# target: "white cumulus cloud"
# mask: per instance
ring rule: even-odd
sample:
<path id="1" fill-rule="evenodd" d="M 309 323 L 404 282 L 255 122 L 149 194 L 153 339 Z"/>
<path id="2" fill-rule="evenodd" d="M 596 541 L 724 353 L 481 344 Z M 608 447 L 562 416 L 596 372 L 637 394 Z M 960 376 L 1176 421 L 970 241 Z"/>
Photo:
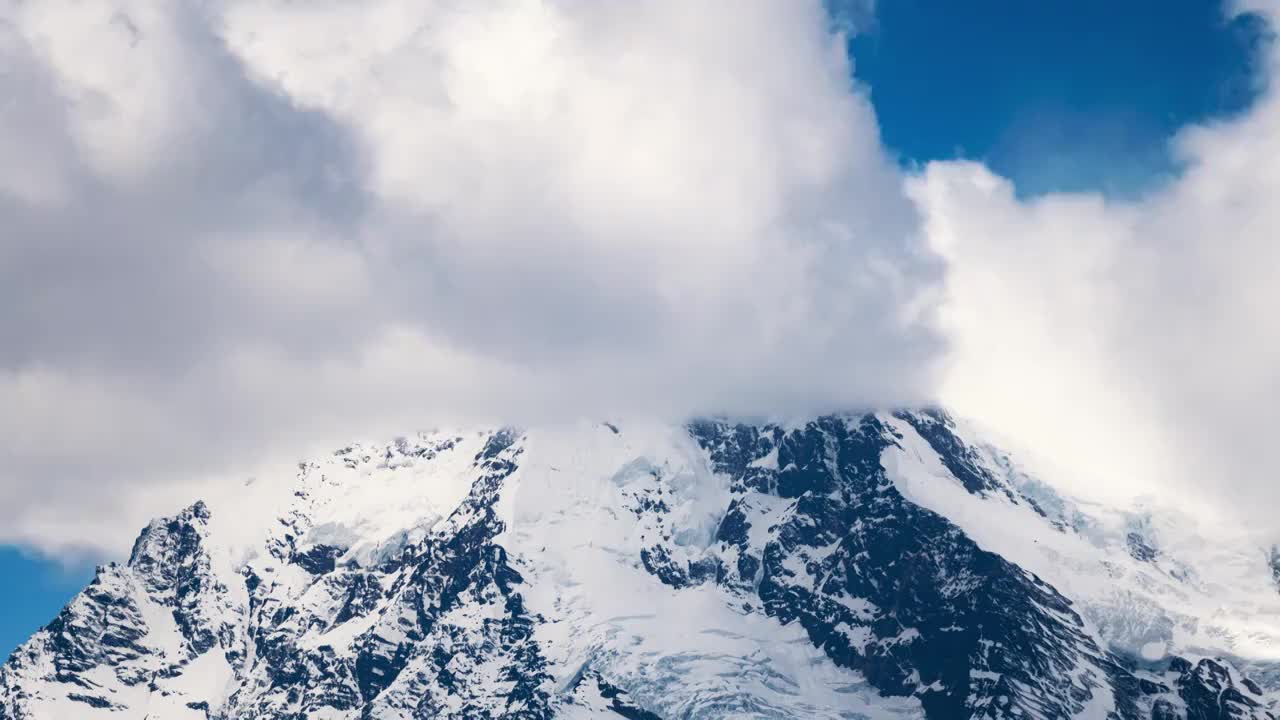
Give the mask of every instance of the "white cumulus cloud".
<path id="1" fill-rule="evenodd" d="M 974 163 L 935 162 L 909 184 L 924 217 L 931 244 L 944 258 L 946 266 L 941 322 L 950 347 L 940 395 L 943 402 L 983 421 L 1040 458 L 1047 469 L 1086 491 L 1111 497 L 1153 493 L 1172 503 L 1198 504 L 1217 516 L 1246 521 L 1275 536 L 1273 508 L 1280 502 L 1280 474 L 1275 461 L 1275 433 L 1280 424 L 1280 264 L 1280 159 L 1280 94 L 1270 87 L 1244 116 L 1183 130 L 1171 148 L 1187 168 L 1176 180 L 1138 200 L 1119 202 L 1094 194 L 1052 194 L 1027 200 L 1017 199 L 1011 182 Z M 1258 59 L 1265 80 L 1279 61 L 1274 47 Z"/>
<path id="2" fill-rule="evenodd" d="M 57 551 L 121 547 L 138 524 L 214 478 L 355 434 L 406 429 L 459 419 L 525 420 L 571 415 L 799 412 L 927 401 L 940 346 L 929 315 L 940 266 L 919 233 L 919 216 L 882 148 L 868 96 L 853 84 L 842 37 L 821 3 L 538 0 L 314 2 L 247 0 L 189 3 L 0 0 L 0 170 L 0 539 Z"/>
<path id="3" fill-rule="evenodd" d="M 455 422 L 706 413 L 781 415 L 940 401 L 989 425 L 1082 491 L 1119 495 L 1156 491 L 1265 526 L 1279 496 L 1269 438 L 1280 420 L 1280 324 L 1270 321 L 1279 297 L 1280 95 L 1270 90 L 1242 117 L 1184 131 L 1175 144 L 1188 169 L 1165 187 L 1133 202 L 1080 193 L 1021 199 L 1012 184 L 975 163 L 940 162 L 905 177 L 886 156 L 866 92 L 853 84 L 842 31 L 819 0 L 597 2 L 585 0 L 219 0 L 208 2 L 0 0 L 0 539 L 56 553 L 120 551 L 143 521 L 202 495 L 235 493 L 243 476 L 358 437 Z"/>

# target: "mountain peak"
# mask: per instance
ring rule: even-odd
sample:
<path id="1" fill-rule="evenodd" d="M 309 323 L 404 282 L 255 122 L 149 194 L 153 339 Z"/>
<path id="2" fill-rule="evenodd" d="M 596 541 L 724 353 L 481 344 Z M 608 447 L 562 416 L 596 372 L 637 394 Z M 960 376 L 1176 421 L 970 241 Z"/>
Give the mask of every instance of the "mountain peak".
<path id="1" fill-rule="evenodd" d="M 154 520 L 141 531 L 132 548 L 128 565 L 148 575 L 159 568 L 181 562 L 181 558 L 197 553 L 201 542 L 207 535 L 211 513 L 205 501 L 199 500 L 172 517 Z"/>
<path id="2" fill-rule="evenodd" d="M 1154 514 L 1081 505 L 1026 474 L 1007 456 L 940 410 L 822 417 L 784 425 L 716 420 L 680 425 L 631 422 L 422 433 L 383 444 L 353 445 L 299 468 L 295 491 L 247 560 L 234 566 L 221 554 L 210 508 L 199 502 L 142 530 L 127 566 L 112 566 L 0 669 L 0 718 L 396 718 L 955 717 L 1273 718 L 1280 662 L 1275 656 L 1280 600 L 1271 583 L 1271 567 L 1252 549 L 1197 552 L 1207 541 Z M 1134 552 L 1135 528 L 1160 539 L 1159 552 Z"/>

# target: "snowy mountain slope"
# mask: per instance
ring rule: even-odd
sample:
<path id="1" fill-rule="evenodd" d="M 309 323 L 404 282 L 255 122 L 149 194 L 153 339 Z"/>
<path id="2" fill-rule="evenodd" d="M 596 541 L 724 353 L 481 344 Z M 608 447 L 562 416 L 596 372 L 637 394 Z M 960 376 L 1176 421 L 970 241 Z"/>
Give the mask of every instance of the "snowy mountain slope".
<path id="1" fill-rule="evenodd" d="M 199 502 L 172 519 L 153 522 L 138 538 L 127 566 L 112 564 L 99 568 L 94 580 L 58 617 L 13 654 L 0 673 L 0 717 L 65 718 L 86 717 L 90 710 L 117 718 L 120 710 L 136 717 L 203 718 L 209 698 L 221 698 L 244 662 L 245 587 L 222 557 L 215 559 L 206 546 L 209 511 Z"/>
<path id="2" fill-rule="evenodd" d="M 1010 489 L 1013 496 L 1031 500 L 1019 504 L 1006 493 L 965 493 L 946 480 L 948 472 L 936 459 L 941 457 L 909 423 L 895 417 L 891 422 L 904 439 L 885 458 L 890 475 L 911 501 L 943 513 L 985 548 L 998 553 L 1040 576 L 1077 602 L 1110 645 L 1136 656 L 1158 659 L 1168 652 L 1198 655 L 1224 651 L 1257 661 L 1280 663 L 1280 597 L 1270 563 L 1271 552 L 1231 526 L 1206 526 L 1191 517 L 1149 503 L 1123 510 L 1079 503 L 1063 497 L 1019 470 L 1007 455 L 972 438 L 964 443 L 974 450 L 974 467 L 994 485 Z M 957 437 L 965 432 L 952 423 L 951 430 Z"/>
<path id="3" fill-rule="evenodd" d="M 1280 663 L 1280 598 L 1268 553 L 1237 538 L 1220 539 L 1155 510 L 1120 511 L 1076 503 L 1020 471 L 1010 459 L 938 411 L 821 418 L 787 425 L 699 421 L 686 426 L 633 422 L 537 428 L 430 432 L 386 444 L 358 444 L 299 468 L 293 491 L 246 553 L 218 525 L 237 510 L 196 505 L 143 531 L 128 564 L 105 566 L 90 586 L 0 668 L 0 718 L 654 718 L 776 717 L 1273 718 Z"/>

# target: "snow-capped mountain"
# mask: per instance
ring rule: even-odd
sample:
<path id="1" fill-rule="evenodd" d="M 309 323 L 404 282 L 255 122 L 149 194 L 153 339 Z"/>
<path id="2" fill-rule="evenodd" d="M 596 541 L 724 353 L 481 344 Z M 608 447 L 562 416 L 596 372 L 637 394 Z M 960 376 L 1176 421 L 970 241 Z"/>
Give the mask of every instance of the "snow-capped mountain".
<path id="1" fill-rule="evenodd" d="M 971 430 L 937 410 L 824 417 L 801 423 L 584 424 L 567 427 L 429 432 L 383 444 L 357 444 L 300 467 L 292 493 L 247 550 L 224 529 L 256 513 L 198 503 L 143 530 L 127 564 L 103 566 L 89 587 L 0 667 L 0 720 L 78 718 L 742 718 L 1276 718 L 1280 689 L 1280 552 L 1199 528 L 1193 521 L 1153 507 L 1122 510 L 1076 502 L 1030 476 Z"/>

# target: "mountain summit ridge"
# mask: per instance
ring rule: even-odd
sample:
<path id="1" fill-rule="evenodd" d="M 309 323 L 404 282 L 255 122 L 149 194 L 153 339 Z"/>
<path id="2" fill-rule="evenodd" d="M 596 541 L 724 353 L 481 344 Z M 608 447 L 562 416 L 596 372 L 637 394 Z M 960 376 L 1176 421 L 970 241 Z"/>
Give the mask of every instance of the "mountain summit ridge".
<path id="1" fill-rule="evenodd" d="M 246 558 L 220 545 L 216 509 L 199 502 L 142 530 L 126 565 L 103 565 L 88 587 L 0 668 L 0 720 L 39 718 L 701 718 L 729 717 L 900 718 L 1275 718 L 1280 690 L 1280 599 L 1265 552 L 1213 546 L 1158 513 L 1119 511 L 1079 504 L 1020 470 L 1012 460 L 940 410 L 824 416 L 786 425 L 711 419 L 678 424 L 612 422 L 548 428 L 433 431 L 383 444 L 346 446 L 325 459 L 300 464 L 293 493 Z"/>

